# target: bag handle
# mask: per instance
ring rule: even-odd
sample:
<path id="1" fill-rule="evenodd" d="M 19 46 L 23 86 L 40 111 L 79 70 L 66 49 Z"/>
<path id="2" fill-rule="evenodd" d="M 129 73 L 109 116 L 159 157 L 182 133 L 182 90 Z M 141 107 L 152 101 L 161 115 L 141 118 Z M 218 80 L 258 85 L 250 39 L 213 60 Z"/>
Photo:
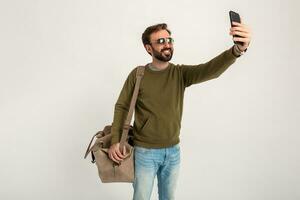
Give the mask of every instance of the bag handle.
<path id="1" fill-rule="evenodd" d="M 91 150 L 91 148 L 90 147 L 94 139 L 99 133 L 98 131 L 92 138 L 88 146 L 85 154 L 84 159 L 86 159 L 86 158 L 90 152 Z M 101 134 L 101 131 L 100 132 Z"/>
<path id="2" fill-rule="evenodd" d="M 144 74 L 145 66 L 138 66 L 136 74 L 136 82 L 133 95 L 131 99 L 131 101 L 129 111 L 126 119 L 124 124 L 121 138 L 120 143 L 120 151 L 122 152 L 124 146 L 127 138 L 133 113 L 136 103 L 137 98 L 139 91 L 140 83 L 142 78 Z"/>

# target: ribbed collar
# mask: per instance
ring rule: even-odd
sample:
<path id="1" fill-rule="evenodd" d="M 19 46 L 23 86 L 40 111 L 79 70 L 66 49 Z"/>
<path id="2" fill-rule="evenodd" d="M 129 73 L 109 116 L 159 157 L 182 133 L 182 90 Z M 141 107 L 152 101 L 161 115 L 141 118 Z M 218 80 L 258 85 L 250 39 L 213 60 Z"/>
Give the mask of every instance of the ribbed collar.
<path id="1" fill-rule="evenodd" d="M 165 69 L 161 70 L 151 69 L 152 66 L 151 66 L 149 62 L 146 66 L 146 70 L 153 73 L 162 73 L 169 70 L 171 64 L 169 61 L 169 64 Z"/>

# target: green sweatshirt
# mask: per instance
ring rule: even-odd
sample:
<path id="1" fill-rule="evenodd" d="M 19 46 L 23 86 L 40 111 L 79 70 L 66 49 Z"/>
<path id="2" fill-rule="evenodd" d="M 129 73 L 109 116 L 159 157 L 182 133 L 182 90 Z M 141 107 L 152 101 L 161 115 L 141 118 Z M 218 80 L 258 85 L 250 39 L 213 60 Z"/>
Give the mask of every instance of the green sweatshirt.
<path id="1" fill-rule="evenodd" d="M 232 47 L 206 63 L 197 65 L 177 65 L 170 63 L 167 68 L 159 71 L 153 71 L 146 64 L 144 76 L 141 81 L 140 87 L 135 109 L 133 128 L 134 138 L 134 145 L 149 148 L 165 148 L 179 143 L 179 136 L 180 132 L 185 88 L 189 86 L 216 78 L 222 74 L 229 66 L 235 62 L 236 58 L 232 52 Z M 134 68 L 127 77 L 115 106 L 114 117 L 112 125 L 112 139 L 111 144 L 119 142 L 122 134 L 122 127 L 127 116 L 136 80 L 136 72 L 137 68 Z"/>

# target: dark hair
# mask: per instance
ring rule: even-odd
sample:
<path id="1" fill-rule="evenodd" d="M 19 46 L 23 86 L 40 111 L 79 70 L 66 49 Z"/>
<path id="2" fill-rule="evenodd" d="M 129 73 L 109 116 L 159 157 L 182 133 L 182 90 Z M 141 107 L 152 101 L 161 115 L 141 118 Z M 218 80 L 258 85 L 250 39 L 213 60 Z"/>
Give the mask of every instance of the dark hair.
<path id="1" fill-rule="evenodd" d="M 161 30 L 166 30 L 171 36 L 171 32 L 168 28 L 166 23 L 162 23 L 154 25 L 153 25 L 147 28 L 146 29 L 142 35 L 142 41 L 145 47 L 146 44 L 150 44 L 150 36 L 151 34 Z"/>

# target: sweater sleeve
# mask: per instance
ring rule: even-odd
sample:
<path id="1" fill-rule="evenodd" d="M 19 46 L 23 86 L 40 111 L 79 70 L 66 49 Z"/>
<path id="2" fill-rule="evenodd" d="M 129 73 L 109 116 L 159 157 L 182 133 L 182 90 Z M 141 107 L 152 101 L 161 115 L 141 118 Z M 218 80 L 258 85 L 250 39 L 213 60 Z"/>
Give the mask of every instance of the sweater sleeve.
<path id="1" fill-rule="evenodd" d="M 211 60 L 203 64 L 195 65 L 181 65 L 183 79 L 185 87 L 189 87 L 190 85 L 195 84 L 213 79 L 219 77 L 230 65 L 234 63 L 237 57 L 232 54 L 233 47 L 229 48 L 231 49 L 226 50 Z"/>
<path id="2" fill-rule="evenodd" d="M 114 144 L 119 142 L 120 140 L 124 124 L 129 111 L 130 104 L 133 93 L 136 80 L 136 74 L 137 68 L 136 68 L 131 71 L 126 80 L 119 95 L 118 99 L 115 105 L 114 114 L 111 132 L 112 136 L 111 144 Z"/>

